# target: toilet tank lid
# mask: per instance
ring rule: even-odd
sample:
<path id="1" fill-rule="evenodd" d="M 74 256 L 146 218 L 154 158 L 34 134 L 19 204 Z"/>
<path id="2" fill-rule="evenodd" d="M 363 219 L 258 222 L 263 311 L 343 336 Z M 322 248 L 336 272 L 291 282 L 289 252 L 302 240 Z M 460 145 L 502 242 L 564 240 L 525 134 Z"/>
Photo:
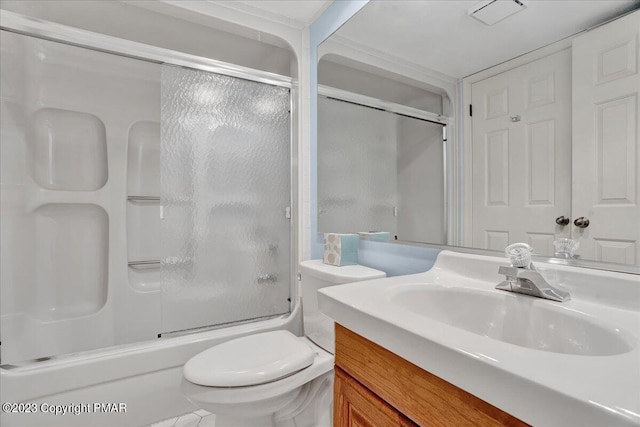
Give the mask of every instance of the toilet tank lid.
<path id="1" fill-rule="evenodd" d="M 382 278 L 387 277 L 385 272 L 361 265 L 336 266 L 324 264 L 322 259 L 311 260 L 300 262 L 300 271 L 302 275 L 309 275 L 331 283 L 337 284 Z"/>
<path id="2" fill-rule="evenodd" d="M 185 364 L 183 369 L 184 377 L 190 382 L 204 386 L 219 387 L 239 387 L 263 384 L 289 376 L 311 365 L 314 360 L 314 353 L 310 345 L 302 338 L 297 337 L 287 330 L 279 330 L 255 334 L 231 340 L 217 345 L 194 356 Z"/>

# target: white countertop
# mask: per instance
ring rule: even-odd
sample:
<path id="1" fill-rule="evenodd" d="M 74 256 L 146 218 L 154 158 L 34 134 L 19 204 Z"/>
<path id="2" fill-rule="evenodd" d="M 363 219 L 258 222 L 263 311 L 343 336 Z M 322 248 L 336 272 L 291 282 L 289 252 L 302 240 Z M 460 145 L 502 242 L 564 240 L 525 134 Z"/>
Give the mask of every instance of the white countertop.
<path id="1" fill-rule="evenodd" d="M 633 349 L 619 354 L 600 356 L 566 354 L 527 348 L 500 341 L 437 321 L 393 303 L 388 297 L 396 287 L 410 285 L 464 288 L 484 291 L 491 290 L 504 278 L 497 274 L 499 265 L 507 265 L 506 259 L 442 251 L 432 269 L 425 273 L 360 282 L 324 288 L 319 291 L 319 309 L 347 328 L 390 350 L 409 361 L 528 423 L 537 426 L 640 426 L 640 276 L 547 264 L 535 264 L 539 271 L 552 283 L 571 293 L 571 301 L 560 303 L 520 295 L 516 297 L 531 299 L 531 304 L 554 304 L 562 310 L 590 319 L 609 328 L 623 331 Z"/>

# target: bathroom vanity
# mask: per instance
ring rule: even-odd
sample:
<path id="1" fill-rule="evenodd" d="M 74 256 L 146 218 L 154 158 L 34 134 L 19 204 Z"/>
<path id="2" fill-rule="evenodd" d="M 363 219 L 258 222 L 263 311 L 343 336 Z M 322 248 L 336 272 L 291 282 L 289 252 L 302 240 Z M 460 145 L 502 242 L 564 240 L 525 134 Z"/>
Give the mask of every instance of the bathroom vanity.
<path id="1" fill-rule="evenodd" d="M 455 386 L 409 362 L 399 356 L 336 323 L 336 374 L 334 390 L 334 427 L 357 426 L 413 426 L 417 425 L 496 426 L 523 426 L 527 424 Z"/>
<path id="2" fill-rule="evenodd" d="M 495 286 L 503 279 L 498 273 L 500 266 L 508 264 L 507 259 L 442 251 L 429 272 L 343 285 L 319 291 L 319 309 L 336 321 L 336 371 L 334 416 L 335 426 L 360 425 L 449 425 L 640 426 L 640 371 L 638 341 L 640 330 L 640 292 L 638 275 L 608 272 L 540 263 L 535 266 L 549 282 L 571 293 L 571 300 L 563 303 L 496 290 Z"/>

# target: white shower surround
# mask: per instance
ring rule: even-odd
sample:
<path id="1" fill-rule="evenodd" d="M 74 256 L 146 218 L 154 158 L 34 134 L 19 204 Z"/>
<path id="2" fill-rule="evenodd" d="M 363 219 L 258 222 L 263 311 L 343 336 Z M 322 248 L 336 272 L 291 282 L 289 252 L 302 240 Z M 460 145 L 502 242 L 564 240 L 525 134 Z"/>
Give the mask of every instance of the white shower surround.
<path id="1" fill-rule="evenodd" d="M 242 140 L 277 154 L 277 172 L 256 167 L 256 173 L 264 174 L 260 182 L 274 184 L 273 206 L 261 206 L 260 215 L 277 225 L 272 234 L 262 234 L 254 244 L 241 246 L 241 254 L 231 242 L 225 253 L 216 253 L 217 245 L 193 254 L 177 255 L 179 250 L 160 240 L 161 225 L 176 224 L 176 215 L 161 223 L 159 151 L 160 143 L 160 102 L 170 90 L 159 78 L 167 70 L 180 71 L 179 67 L 167 66 L 3 31 L 2 94 L 3 113 L 2 176 L 2 245 L 8 250 L 2 251 L 2 363 L 6 365 L 111 346 L 157 339 L 159 334 L 262 318 L 290 312 L 291 274 L 289 264 L 291 222 L 279 211 L 289 204 L 289 89 L 201 71 L 183 71 L 234 85 L 234 94 L 250 86 L 251 98 L 277 95 L 277 133 L 261 132 L 276 140 L 253 141 L 251 132 L 242 135 Z M 173 285 L 180 295 L 168 296 L 167 275 L 160 276 L 160 262 L 169 254 L 187 259 L 226 259 L 200 283 L 216 282 L 231 287 L 228 291 L 216 288 L 215 295 L 225 295 L 225 304 L 200 305 L 200 318 L 171 325 L 168 318 L 186 319 L 199 307 L 183 302 L 188 299 L 180 286 L 192 276 L 182 273 L 175 275 Z M 239 189 L 222 176 L 207 176 L 192 191 L 207 190 L 207 180 L 220 181 L 218 190 L 208 189 L 207 197 L 235 197 L 236 191 L 251 195 L 253 179 L 247 173 L 245 188 Z M 269 259 L 246 276 L 216 276 L 217 272 L 264 256 L 269 244 Z M 252 286 L 255 277 L 264 271 L 280 278 L 278 287 Z M 188 152 L 192 145 L 187 143 L 187 158 L 175 158 L 167 186 L 189 165 Z M 179 186 L 163 205 L 165 214 L 174 207 L 173 200 L 189 196 L 190 191 Z M 241 237 L 249 224 L 251 232 L 271 225 L 252 221 L 233 230 Z M 242 165 L 226 170 L 212 160 L 207 164 L 226 176 L 236 175 Z M 242 155 L 218 147 L 217 158 L 227 157 L 226 164 Z M 224 316 L 224 307 L 234 300 L 241 307 L 251 301 L 257 302 Z M 190 234 L 190 221 L 174 236 L 179 245 L 190 246 L 179 239 Z M 168 121 L 182 124 L 193 118 L 185 115 L 170 117 Z M 202 121 L 231 107 L 225 104 L 224 109 L 202 112 Z M 189 133 L 176 140 L 180 147 L 193 136 Z M 266 157 L 241 160 L 249 165 L 264 161 Z M 225 147 L 234 142 L 219 134 L 217 138 Z M 210 199 L 198 200 L 206 211 Z M 239 287 L 249 292 L 242 295 L 232 292 Z M 239 105 L 240 111 L 252 111 L 250 106 Z M 203 90 L 198 84 L 186 92 Z M 206 224 L 217 217 L 207 216 Z M 191 296 L 195 302 L 204 296 Z M 256 72 L 256 80 L 265 77 Z M 163 246 L 170 252 L 160 253 Z"/>
<path id="2" fill-rule="evenodd" d="M 181 366 L 193 355 L 221 342 L 237 337 L 270 330 L 286 329 L 296 334 L 300 333 L 299 303 L 294 303 L 295 308 L 290 316 L 157 341 L 150 341 L 87 351 L 30 365 L 9 369 L 0 369 L 3 401 L 57 404 L 103 402 L 128 402 L 127 412 L 116 419 L 113 414 L 87 414 L 50 417 L 39 413 L 29 417 L 2 414 L 2 425 L 50 425 L 83 426 L 88 424 L 110 426 L 116 421 L 120 425 L 140 425 L 196 409 L 181 395 L 178 385 L 182 378 Z M 123 169 L 105 179 L 105 171 L 99 168 L 91 178 L 92 188 L 68 189 L 63 192 L 72 199 L 77 198 L 90 209 L 105 210 L 100 204 L 111 205 L 115 209 L 124 213 L 125 197 L 127 185 L 125 165 L 121 165 Z M 157 278 L 141 277 L 139 273 L 127 267 L 127 243 L 125 238 L 111 243 L 110 253 L 117 255 L 109 260 L 109 282 L 123 284 L 122 289 L 130 288 L 137 295 L 157 295 Z M 302 33 L 297 29 L 226 8 L 213 7 L 218 17 L 280 36 L 287 41 L 298 58 L 302 56 Z M 110 235 L 119 231 L 118 235 L 126 236 L 127 222 L 132 220 L 130 208 L 125 215 L 110 219 L 110 224 L 102 232 Z M 293 90 L 295 113 L 308 102 L 307 87 Z M 130 130 L 130 138 L 138 132 L 153 128 L 155 123 L 147 117 L 142 117 Z M 125 144 L 117 150 L 117 154 L 109 153 L 122 159 L 133 155 L 136 150 L 129 137 L 129 145 Z M 106 302 L 99 291 L 90 312 L 103 313 Z M 122 194 L 106 196 L 100 185 L 120 185 Z M 307 74 L 306 63 L 300 61 L 294 75 L 301 76 Z M 145 313 L 132 306 L 128 313 L 134 320 Z M 294 127 L 298 138 L 302 138 L 304 121 L 303 126 Z M 91 326 L 79 322 L 80 328 L 91 334 Z M 99 135 L 100 127 L 91 120 L 85 120 L 94 124 L 95 134 Z M 292 300 L 298 302 L 297 290 L 293 287 Z M 57 205 L 46 203 L 47 209 L 56 211 Z M 146 150 L 143 134 L 139 149 Z M 115 316 L 117 321 L 127 324 L 127 319 Z M 98 142 L 94 151 L 101 150 Z M 90 195 L 81 195 L 83 190 Z M 126 325 L 124 331 L 131 332 Z M 305 164 L 298 159 L 298 164 Z M 82 116 L 81 120 L 90 118 Z"/>
<path id="3" fill-rule="evenodd" d="M 158 201 L 153 211 L 140 212 L 140 207 L 127 200 L 127 189 L 146 195 L 157 189 L 159 176 L 158 162 L 141 162 L 128 168 L 127 164 L 136 158 L 127 156 L 135 146 L 142 157 L 149 158 L 149 147 L 159 146 L 159 140 L 141 145 L 138 140 L 151 140 L 160 114 L 160 67 L 155 64 L 3 31 L 1 43 L 3 52 L 2 71 L 3 142 L 2 147 L 2 246 L 7 249 L 2 252 L 2 364 L 10 364 L 115 345 L 153 339 L 161 331 L 153 325 L 160 323 L 160 278 L 156 267 L 155 284 L 143 288 L 128 272 L 129 247 L 142 246 L 137 251 L 148 252 L 159 246 L 158 232 L 145 242 L 134 225 L 126 222 L 143 213 L 148 215 L 142 222 L 151 223 L 158 215 Z M 143 172 L 155 178 L 137 185 Z M 148 134 L 141 138 L 139 130 L 143 124 Z"/>

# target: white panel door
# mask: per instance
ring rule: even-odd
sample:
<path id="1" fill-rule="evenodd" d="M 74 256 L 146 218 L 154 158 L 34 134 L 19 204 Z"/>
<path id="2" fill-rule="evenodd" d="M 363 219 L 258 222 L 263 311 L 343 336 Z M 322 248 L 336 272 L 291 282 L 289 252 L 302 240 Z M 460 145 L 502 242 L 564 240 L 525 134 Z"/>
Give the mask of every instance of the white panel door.
<path id="1" fill-rule="evenodd" d="M 513 242 L 526 242 L 533 246 L 535 253 L 543 255 L 553 255 L 553 240 L 557 237 L 568 237 L 571 227 L 555 224 L 558 216 L 570 217 L 571 93 L 570 79 L 571 67 L 570 50 L 565 50 L 472 84 L 473 126 L 472 172 L 473 186 L 472 243 L 474 247 L 499 250 Z"/>
<path id="2" fill-rule="evenodd" d="M 573 218 L 586 217 L 589 221 L 588 228 L 579 228 L 571 224 L 574 238 L 581 242 L 580 254 L 583 258 L 611 262 L 640 265 L 640 155 L 638 127 L 640 120 L 640 112 L 638 107 L 640 92 L 640 76 L 638 69 L 640 26 L 640 10 L 578 37 L 573 41 L 573 70 L 580 71 L 573 74 Z"/>

